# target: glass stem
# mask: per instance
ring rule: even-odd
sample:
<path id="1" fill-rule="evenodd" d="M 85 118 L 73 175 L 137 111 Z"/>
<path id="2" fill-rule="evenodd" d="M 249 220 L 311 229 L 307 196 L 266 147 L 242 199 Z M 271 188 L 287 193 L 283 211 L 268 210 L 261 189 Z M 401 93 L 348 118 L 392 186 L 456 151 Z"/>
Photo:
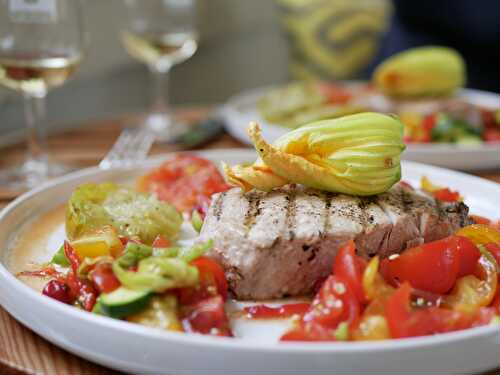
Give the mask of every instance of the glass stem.
<path id="1" fill-rule="evenodd" d="M 45 123 L 46 110 L 45 103 L 45 96 L 39 96 L 25 95 L 24 100 L 25 116 L 27 135 L 27 161 L 32 164 L 36 172 L 43 174 L 48 173 L 48 156 Z"/>
<path id="2" fill-rule="evenodd" d="M 152 85 L 153 89 L 152 96 L 152 113 L 167 113 L 169 110 L 169 103 L 168 92 L 169 76 L 170 68 L 160 70 L 155 68 L 150 69 L 153 82 Z"/>

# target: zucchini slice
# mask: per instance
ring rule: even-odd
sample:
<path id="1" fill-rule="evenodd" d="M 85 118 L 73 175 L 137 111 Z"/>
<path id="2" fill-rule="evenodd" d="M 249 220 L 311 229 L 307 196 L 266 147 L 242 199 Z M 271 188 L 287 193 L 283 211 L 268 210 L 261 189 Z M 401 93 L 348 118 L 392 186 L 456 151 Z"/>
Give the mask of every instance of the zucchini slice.
<path id="1" fill-rule="evenodd" d="M 151 293 L 147 291 L 136 291 L 123 287 L 121 287 L 110 293 L 103 293 L 99 298 L 102 311 L 107 315 L 116 318 L 121 318 L 138 312 L 147 307 L 151 297 Z"/>

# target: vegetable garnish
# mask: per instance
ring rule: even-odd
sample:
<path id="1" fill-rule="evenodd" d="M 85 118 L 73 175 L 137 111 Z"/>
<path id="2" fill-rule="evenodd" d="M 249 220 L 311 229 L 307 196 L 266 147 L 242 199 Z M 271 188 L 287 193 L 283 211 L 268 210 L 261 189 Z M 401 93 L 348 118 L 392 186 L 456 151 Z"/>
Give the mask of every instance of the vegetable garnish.
<path id="1" fill-rule="evenodd" d="M 246 190 L 254 187 L 261 190 L 267 190 L 290 183 L 298 183 L 305 186 L 327 191 L 366 196 L 385 192 L 401 178 L 400 156 L 405 147 L 403 143 L 403 126 L 400 121 L 393 117 L 377 113 L 362 113 L 335 119 L 316 122 L 299 128 L 284 135 L 271 146 L 262 138 L 259 126 L 255 123 L 251 123 L 248 131 L 261 160 L 250 166 L 238 166 L 231 168 L 224 164 L 224 170 L 229 182 Z"/>
<path id="2" fill-rule="evenodd" d="M 465 81 L 465 65 L 463 59 L 458 52 L 450 48 L 434 46 L 409 49 L 392 56 L 379 65 L 376 69 L 373 76 L 373 80 L 377 88 L 388 95 L 402 97 L 429 96 L 445 95 L 453 93 L 455 90 L 463 86 Z"/>
<path id="3" fill-rule="evenodd" d="M 437 199 L 443 201 L 451 202 L 455 202 L 462 201 L 463 199 L 458 192 L 450 190 L 449 188 L 436 185 L 429 180 L 425 175 L 421 179 L 421 189 L 432 195 Z"/>
<path id="4" fill-rule="evenodd" d="M 200 215 L 204 217 L 205 212 L 208 207 L 212 194 L 225 191 L 229 187 L 215 165 L 211 161 L 192 154 L 179 154 L 174 158 L 165 162 L 158 167 L 139 179 L 137 184 L 138 190 L 153 193 L 157 196 L 159 200 L 170 203 L 180 211 L 184 213 L 190 213 L 194 210 L 198 210 Z"/>
<path id="5" fill-rule="evenodd" d="M 496 236 L 489 232 L 489 237 L 475 243 L 490 241 L 487 245 L 474 245 L 473 241 L 478 238 L 484 227 L 473 225 L 462 230 L 468 237 L 455 235 L 442 240 L 432 242 L 407 250 L 398 256 L 380 261 L 377 255 L 365 266 L 364 260 L 354 253 L 354 244 L 347 242 L 339 251 L 335 260 L 332 274 L 323 284 L 305 315 L 294 322 L 292 329 L 283 335 L 281 340 L 292 341 L 380 340 L 437 334 L 485 325 L 495 322 L 500 310 L 500 299 L 497 263 L 495 259 L 500 258 L 500 248 L 495 244 Z M 361 287 L 364 295 L 355 292 Z M 490 228 L 496 235 L 500 233 Z"/>
<path id="6" fill-rule="evenodd" d="M 114 227 L 118 234 L 130 237 L 136 236 L 145 243 L 150 244 L 158 234 L 162 234 L 171 239 L 175 239 L 179 231 L 182 221 L 181 215 L 170 205 L 160 201 L 151 194 L 136 192 L 130 188 L 109 183 L 89 184 L 83 185 L 76 189 L 68 202 L 66 212 L 66 232 L 69 240 L 76 240 L 86 235 L 91 234 L 107 225 Z"/>

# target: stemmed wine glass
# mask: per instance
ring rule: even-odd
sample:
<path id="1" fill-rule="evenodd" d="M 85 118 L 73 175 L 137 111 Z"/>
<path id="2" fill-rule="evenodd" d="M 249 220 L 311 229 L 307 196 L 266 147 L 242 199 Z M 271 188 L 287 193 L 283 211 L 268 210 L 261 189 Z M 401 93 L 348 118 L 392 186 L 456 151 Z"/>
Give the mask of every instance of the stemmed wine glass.
<path id="1" fill-rule="evenodd" d="M 196 29 L 196 0 L 126 0 L 128 19 L 127 26 L 121 31 L 121 38 L 126 51 L 134 58 L 148 66 L 153 82 L 153 105 L 145 121 L 144 126 L 153 131 L 157 139 L 170 141 L 177 135 L 183 132 L 184 128 L 174 119 L 169 111 L 167 89 L 169 72 L 173 66 L 187 60 L 196 52 L 198 36 Z"/>
<path id="2" fill-rule="evenodd" d="M 0 84 L 22 94 L 24 99 L 27 140 L 28 149 L 26 159 L 21 165 L 12 168 L 0 170 L 0 187 L 15 191 L 35 186 L 49 177 L 66 173 L 70 168 L 49 160 L 45 131 L 45 98 L 49 90 L 62 84 L 73 74 L 81 59 L 84 40 L 80 0 L 0 0 Z"/>

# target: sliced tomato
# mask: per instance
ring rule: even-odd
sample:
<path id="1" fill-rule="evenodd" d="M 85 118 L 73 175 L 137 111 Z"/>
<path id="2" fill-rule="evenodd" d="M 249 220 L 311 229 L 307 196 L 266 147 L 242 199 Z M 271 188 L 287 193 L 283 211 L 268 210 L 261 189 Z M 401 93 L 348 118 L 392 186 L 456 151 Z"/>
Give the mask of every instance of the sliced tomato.
<path id="1" fill-rule="evenodd" d="M 410 303 L 411 285 L 405 281 L 388 300 L 385 307 L 387 321 L 392 338 L 400 338 L 422 336 L 453 331 L 470 327 L 471 321 L 467 315 L 460 312 L 436 307 L 422 308 L 412 310 Z"/>
<path id="2" fill-rule="evenodd" d="M 381 272 L 385 279 L 391 284 L 395 286 L 403 282 L 407 281 L 415 288 L 435 293 L 447 293 L 453 286 L 461 269 L 461 265 L 458 247 L 459 239 L 455 235 L 441 240 L 432 242 L 406 250 L 400 255 L 392 259 L 384 259 L 381 263 Z"/>
<path id="3" fill-rule="evenodd" d="M 491 224 L 491 220 L 485 217 L 478 215 L 469 215 L 469 218 L 472 219 L 475 224 L 489 225 Z"/>
<path id="4" fill-rule="evenodd" d="M 278 319 L 291 317 L 295 315 L 302 316 L 308 311 L 310 307 L 310 303 L 294 303 L 290 304 L 287 304 L 275 307 L 268 306 L 263 304 L 243 308 L 246 318 L 253 319 Z"/>
<path id="5" fill-rule="evenodd" d="M 152 245 L 153 248 L 166 248 L 170 246 L 171 246 L 171 242 L 161 235 L 158 235 L 153 242 Z"/>
<path id="6" fill-rule="evenodd" d="M 98 291 L 101 293 L 109 293 L 119 288 L 121 284 L 113 272 L 111 263 L 101 262 L 97 263 L 93 270 L 89 272 L 89 277 Z"/>
<path id="7" fill-rule="evenodd" d="M 209 334 L 219 336 L 232 336 L 231 330 L 229 325 L 229 321 L 225 313 L 224 306 L 224 301 L 221 296 L 215 296 L 199 301 L 195 304 L 185 308 L 184 311 L 183 325 L 186 332 L 193 332 L 205 334 Z"/>
<path id="8" fill-rule="evenodd" d="M 197 267 L 199 272 L 199 283 L 196 287 L 184 288 L 179 289 L 178 295 L 180 303 L 184 305 L 189 305 L 213 296 L 220 295 L 224 301 L 227 299 L 228 291 L 228 287 L 224 272 L 221 266 L 215 261 L 210 258 L 202 256 L 190 263 Z"/>
<path id="9" fill-rule="evenodd" d="M 320 290 L 314 298 L 310 308 L 303 318 L 304 322 L 312 322 L 323 325 L 328 328 L 336 328 L 340 322 L 347 322 L 351 325 L 355 324 L 359 318 L 361 307 L 360 303 L 347 281 L 339 276 L 331 275 L 324 283 Z"/>
<path id="10" fill-rule="evenodd" d="M 496 294 L 493 301 L 490 306 L 492 308 L 496 311 L 496 313 L 500 315 L 500 288 L 497 288 Z"/>
<path id="11" fill-rule="evenodd" d="M 328 102 L 334 104 L 345 104 L 349 102 L 352 98 L 352 94 L 350 90 L 344 87 L 330 83 L 326 82 L 317 83 L 317 89 L 321 95 L 325 97 Z"/>
<path id="12" fill-rule="evenodd" d="M 159 168 L 155 169 L 146 175 L 140 178 L 138 182 L 138 189 L 142 191 L 148 191 L 156 194 L 160 200 L 168 202 L 175 206 L 178 210 L 191 213 L 193 209 L 198 209 L 201 213 L 203 207 L 207 206 L 212 194 L 227 190 L 229 187 L 215 165 L 210 161 L 194 155 L 182 154 L 162 164 Z"/>
<path id="13" fill-rule="evenodd" d="M 498 313 L 498 312 L 495 308 L 489 307 L 483 307 L 478 310 L 478 311 L 472 318 L 469 326 L 464 328 L 466 328 L 482 326 L 490 324 L 492 320 Z"/>
<path id="14" fill-rule="evenodd" d="M 483 134 L 484 141 L 490 143 L 500 142 L 500 130 L 498 129 L 485 129 L 484 133 Z"/>
<path id="15" fill-rule="evenodd" d="M 458 202 L 460 199 L 460 195 L 457 191 L 452 191 L 448 188 L 442 188 L 433 192 L 434 197 L 439 200 L 449 202 Z"/>
<path id="16" fill-rule="evenodd" d="M 366 261 L 355 254 L 355 244 L 352 240 L 345 243 L 340 249 L 335 259 L 333 267 L 333 274 L 339 276 L 344 279 L 347 284 L 349 284 L 350 288 L 354 293 L 360 302 L 365 302 L 366 300 L 362 282 L 364 269 L 366 268 Z"/>
<path id="17" fill-rule="evenodd" d="M 492 254 L 496 261 L 499 266 L 500 264 L 500 245 L 499 245 L 495 243 L 488 243 L 484 245 L 487 250 Z"/>
<path id="18" fill-rule="evenodd" d="M 331 328 L 327 328 L 320 324 L 314 322 L 310 322 L 306 324 L 302 322 L 281 336 L 280 341 L 335 341 L 334 332 Z"/>
<path id="19" fill-rule="evenodd" d="M 399 287 L 387 301 L 385 307 L 385 312 L 387 321 L 392 338 L 408 337 L 409 335 L 406 328 L 405 322 L 407 322 L 411 315 L 409 302 L 410 300 L 411 287 L 409 283 L 405 282 Z"/>
<path id="20" fill-rule="evenodd" d="M 485 128 L 494 128 L 498 126 L 497 121 L 496 123 L 495 115 L 494 111 L 486 110 L 487 109 L 482 109 L 480 110 L 482 121 L 483 123 Z"/>
<path id="21" fill-rule="evenodd" d="M 479 250 L 473 242 L 469 239 L 465 237 L 458 236 L 457 241 L 457 247 L 459 252 L 460 260 L 460 265 L 459 272 L 457 276 L 458 277 L 469 275 L 474 273 L 478 265 L 479 257 L 480 259 L 481 254 Z"/>

